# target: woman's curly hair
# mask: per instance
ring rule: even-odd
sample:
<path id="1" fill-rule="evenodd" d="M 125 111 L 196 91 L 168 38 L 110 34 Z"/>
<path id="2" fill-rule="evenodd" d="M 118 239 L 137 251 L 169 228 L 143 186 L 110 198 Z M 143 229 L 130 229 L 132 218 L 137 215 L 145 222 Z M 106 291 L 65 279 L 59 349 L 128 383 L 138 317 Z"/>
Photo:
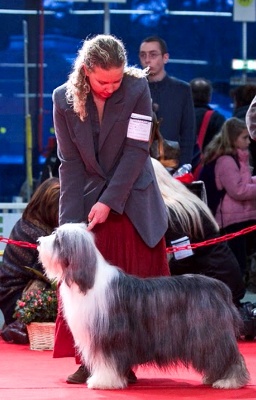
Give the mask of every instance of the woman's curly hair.
<path id="1" fill-rule="evenodd" d="M 82 121 L 84 120 L 87 115 L 86 104 L 88 94 L 90 91 L 90 86 L 83 67 L 85 66 L 88 70 L 93 71 L 95 67 L 99 67 L 105 70 L 109 70 L 112 68 L 117 68 L 124 67 L 124 73 L 139 77 L 146 76 L 146 72 L 133 67 L 127 67 L 127 56 L 125 48 L 122 41 L 111 35 L 100 34 L 90 39 L 85 40 L 74 63 L 72 71 L 67 82 L 66 96 L 68 103 L 72 104 L 74 110 L 79 116 Z"/>

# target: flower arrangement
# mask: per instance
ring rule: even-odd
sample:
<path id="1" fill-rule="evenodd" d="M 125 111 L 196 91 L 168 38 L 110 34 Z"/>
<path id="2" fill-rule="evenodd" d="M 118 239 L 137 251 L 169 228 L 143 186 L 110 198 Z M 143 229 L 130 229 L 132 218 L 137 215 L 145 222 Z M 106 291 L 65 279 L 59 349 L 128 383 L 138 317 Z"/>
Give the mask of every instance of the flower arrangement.
<path id="1" fill-rule="evenodd" d="M 31 285 L 28 290 L 24 291 L 21 299 L 17 301 L 13 317 L 17 319 L 27 325 L 33 322 L 55 322 L 57 315 L 57 301 L 56 282 L 52 282 L 44 275 L 41 272 L 34 269 L 26 266 L 25 268 L 30 271 L 34 273 L 39 280 L 39 285 L 37 280 L 32 281 Z"/>
<path id="2" fill-rule="evenodd" d="M 56 290 L 52 289 L 48 289 L 40 289 L 29 291 L 23 294 L 21 299 L 17 301 L 15 310 L 14 317 L 21 321 L 25 324 L 29 324 L 32 322 L 55 322 L 57 315 L 57 297 Z"/>

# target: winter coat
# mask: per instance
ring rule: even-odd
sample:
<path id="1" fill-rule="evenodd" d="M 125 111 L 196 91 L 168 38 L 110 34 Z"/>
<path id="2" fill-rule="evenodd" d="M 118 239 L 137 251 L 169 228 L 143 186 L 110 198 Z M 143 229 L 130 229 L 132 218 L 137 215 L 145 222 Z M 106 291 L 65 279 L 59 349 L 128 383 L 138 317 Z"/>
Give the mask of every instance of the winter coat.
<path id="1" fill-rule="evenodd" d="M 256 176 L 252 177 L 249 164 L 249 152 L 244 150 L 238 149 L 237 154 L 240 167 L 237 164 L 233 157 L 226 155 L 219 157 L 216 162 L 215 169 L 215 177 L 216 185 L 219 190 L 225 189 L 226 191 L 223 199 L 219 205 L 215 217 L 221 229 L 233 224 L 248 221 L 252 221 L 256 220 Z"/>
<path id="2" fill-rule="evenodd" d="M 44 272 L 43 266 L 38 259 L 38 253 L 36 249 L 27 247 L 27 248 L 11 244 L 8 243 L 4 251 L 3 261 L 0 265 L 0 308 L 3 313 L 7 324 L 11 322 L 17 299 L 21 297 L 23 291 L 29 282 L 38 277 L 33 273 L 24 267 L 27 266 L 42 273 Z M 49 235 L 52 231 L 49 227 L 41 225 L 36 221 L 33 223 L 27 220 L 20 218 L 16 223 L 13 228 L 10 235 L 10 239 L 17 241 L 24 241 L 32 244 L 36 244 L 39 237 Z"/>

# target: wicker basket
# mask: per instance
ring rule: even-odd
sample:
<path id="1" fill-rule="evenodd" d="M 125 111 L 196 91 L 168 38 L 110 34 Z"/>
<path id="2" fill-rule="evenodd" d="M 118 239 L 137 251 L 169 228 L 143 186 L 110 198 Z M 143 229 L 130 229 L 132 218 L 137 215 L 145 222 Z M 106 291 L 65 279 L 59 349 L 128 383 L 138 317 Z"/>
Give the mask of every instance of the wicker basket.
<path id="1" fill-rule="evenodd" d="M 28 323 L 27 327 L 30 344 L 30 349 L 33 350 L 52 350 L 53 348 L 54 343 L 55 323 L 53 322 L 33 322 L 29 324 Z"/>

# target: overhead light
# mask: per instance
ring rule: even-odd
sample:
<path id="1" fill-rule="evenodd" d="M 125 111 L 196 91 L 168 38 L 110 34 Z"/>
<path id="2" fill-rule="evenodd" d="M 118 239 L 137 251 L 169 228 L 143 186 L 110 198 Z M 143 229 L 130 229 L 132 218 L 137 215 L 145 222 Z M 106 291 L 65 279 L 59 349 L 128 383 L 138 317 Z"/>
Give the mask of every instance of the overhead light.
<path id="1" fill-rule="evenodd" d="M 256 60 L 251 59 L 249 60 L 237 59 L 233 59 L 232 62 L 232 69 L 235 70 L 243 70 L 252 71 L 256 71 Z"/>

